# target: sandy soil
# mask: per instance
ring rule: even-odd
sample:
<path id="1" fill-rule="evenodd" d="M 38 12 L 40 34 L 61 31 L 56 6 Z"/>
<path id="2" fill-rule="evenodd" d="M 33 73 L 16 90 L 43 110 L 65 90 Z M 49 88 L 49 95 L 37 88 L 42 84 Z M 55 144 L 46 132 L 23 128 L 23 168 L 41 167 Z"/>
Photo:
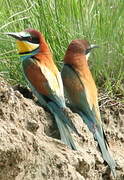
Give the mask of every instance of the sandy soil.
<path id="1" fill-rule="evenodd" d="M 21 88 L 19 89 L 23 94 L 19 92 L 17 87 L 14 89 L 1 78 L 0 79 L 0 180 L 108 180 L 113 178 L 107 165 L 104 164 L 101 155 L 98 150 L 97 145 L 92 135 L 89 131 L 86 125 L 85 125 L 77 114 L 73 113 L 67 108 L 67 112 L 83 137 L 79 137 L 73 133 L 73 137 L 78 148 L 78 151 L 74 151 L 69 148 L 59 140 L 59 133 L 56 124 L 52 115 L 37 104 L 32 95 L 28 90 Z M 111 152 L 117 163 L 117 180 L 124 180 L 124 107 L 120 103 L 104 100 L 101 95 L 100 103 L 101 107 L 101 114 L 106 135 L 110 144 Z M 27 99 L 23 96 L 29 97 Z"/>

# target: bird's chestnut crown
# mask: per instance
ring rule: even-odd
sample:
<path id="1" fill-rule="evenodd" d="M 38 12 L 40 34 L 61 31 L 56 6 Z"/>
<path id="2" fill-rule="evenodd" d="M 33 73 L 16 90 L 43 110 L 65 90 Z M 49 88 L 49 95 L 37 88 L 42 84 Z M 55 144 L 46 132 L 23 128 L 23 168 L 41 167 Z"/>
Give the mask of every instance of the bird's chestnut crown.
<path id="1" fill-rule="evenodd" d="M 90 53 L 90 52 L 93 48 L 97 48 L 99 46 L 95 45 L 90 45 L 88 41 L 86 40 L 73 40 L 70 44 L 67 50 L 68 51 L 70 51 L 74 53 L 78 53 L 81 54 L 79 53 L 86 55 L 89 53 Z"/>
<path id="2" fill-rule="evenodd" d="M 24 40 L 34 44 L 39 44 L 40 43 L 40 39 L 41 33 L 33 29 L 26 29 L 25 32 L 27 32 L 27 37 L 22 37 L 23 42 Z"/>

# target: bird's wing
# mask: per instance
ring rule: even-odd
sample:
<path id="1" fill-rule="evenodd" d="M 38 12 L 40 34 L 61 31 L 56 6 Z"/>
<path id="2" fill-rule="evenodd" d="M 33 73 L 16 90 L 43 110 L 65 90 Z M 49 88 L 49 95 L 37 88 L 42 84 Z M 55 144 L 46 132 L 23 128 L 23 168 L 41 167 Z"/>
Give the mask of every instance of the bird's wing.
<path id="1" fill-rule="evenodd" d="M 64 94 L 63 85 L 60 73 L 59 71 L 57 72 L 53 72 L 48 69 L 44 64 L 44 66 L 37 62 L 39 67 L 40 67 L 41 71 L 45 77 L 47 81 L 46 86 L 47 89 L 50 89 L 50 93 L 51 91 L 52 93 L 48 95 L 51 96 L 51 97 L 54 102 L 55 97 L 57 101 L 61 101 L 62 105 L 64 101 L 65 102 L 64 98 Z"/>
<path id="2" fill-rule="evenodd" d="M 91 109 L 91 105 L 89 105 L 89 101 L 88 99 L 90 96 L 87 91 L 82 80 L 79 75 L 74 69 L 71 65 L 64 65 L 63 69 L 62 70 L 62 77 L 64 85 L 66 90 L 70 97 L 70 101 L 73 107 L 79 111 L 81 111 L 84 115 L 85 116 L 84 121 L 86 120 L 87 121 L 88 119 L 88 122 L 85 123 L 87 123 L 91 122 L 91 125 L 95 126 L 96 125 L 100 125 L 98 119 L 97 121 L 96 115 L 94 110 L 94 106 L 93 105 Z"/>
<path id="3" fill-rule="evenodd" d="M 31 59 L 30 57 L 30 59 L 23 61 L 23 67 L 24 73 L 26 77 L 26 78 L 29 82 L 33 88 L 33 90 L 34 90 L 40 94 L 40 98 L 41 97 L 47 101 L 47 100 L 51 100 L 53 101 L 60 106 L 65 106 L 65 104 L 63 90 L 62 81 L 59 72 L 57 73 L 56 74 L 49 70 L 47 67 L 43 66 L 34 59 Z"/>

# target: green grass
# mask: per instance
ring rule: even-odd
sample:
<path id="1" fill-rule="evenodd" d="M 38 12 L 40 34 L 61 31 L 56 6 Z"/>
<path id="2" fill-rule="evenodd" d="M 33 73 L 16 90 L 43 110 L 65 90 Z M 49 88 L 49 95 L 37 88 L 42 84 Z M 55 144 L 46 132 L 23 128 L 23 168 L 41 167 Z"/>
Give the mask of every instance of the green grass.
<path id="1" fill-rule="evenodd" d="M 97 84 L 100 88 L 113 94 L 124 94 L 124 9 L 124 0 L 56 0 L 24 0 L 20 1 L 16 0 L 0 0 L 0 8 L 1 6 L 0 16 L 0 74 L 5 77 L 13 84 L 25 84 L 25 81 L 23 77 L 20 62 L 17 53 L 14 39 L 12 39 L 2 34 L 3 32 L 20 31 L 30 27 L 37 29 L 43 33 L 53 53 L 54 58 L 60 70 L 63 62 L 62 60 L 66 49 L 71 40 L 79 38 L 82 39 L 87 39 L 91 43 L 97 44 L 101 47 L 93 51 L 89 61 L 92 73 Z M 9 53 L 7 52 L 12 51 Z"/>

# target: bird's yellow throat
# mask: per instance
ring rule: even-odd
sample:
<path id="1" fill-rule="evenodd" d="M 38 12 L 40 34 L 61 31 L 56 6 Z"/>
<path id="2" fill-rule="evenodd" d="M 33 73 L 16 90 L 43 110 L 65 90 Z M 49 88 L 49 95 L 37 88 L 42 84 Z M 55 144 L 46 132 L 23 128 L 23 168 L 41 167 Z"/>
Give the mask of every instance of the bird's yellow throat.
<path id="1" fill-rule="evenodd" d="M 16 40 L 16 42 L 19 53 L 24 53 L 31 52 L 38 48 L 39 46 L 39 44 L 34 44 L 29 42 Z"/>

